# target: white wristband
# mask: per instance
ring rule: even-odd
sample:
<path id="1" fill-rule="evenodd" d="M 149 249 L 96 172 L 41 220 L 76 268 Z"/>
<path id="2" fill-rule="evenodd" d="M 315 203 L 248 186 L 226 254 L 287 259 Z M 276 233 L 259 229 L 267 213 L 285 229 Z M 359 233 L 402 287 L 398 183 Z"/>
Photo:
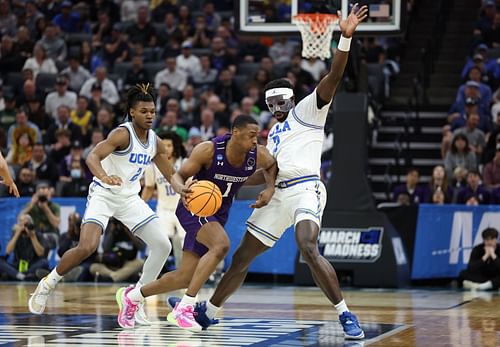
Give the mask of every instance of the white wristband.
<path id="1" fill-rule="evenodd" d="M 345 38 L 345 37 L 341 35 L 340 38 L 337 48 L 338 49 L 341 51 L 345 52 L 349 52 L 352 38 Z"/>

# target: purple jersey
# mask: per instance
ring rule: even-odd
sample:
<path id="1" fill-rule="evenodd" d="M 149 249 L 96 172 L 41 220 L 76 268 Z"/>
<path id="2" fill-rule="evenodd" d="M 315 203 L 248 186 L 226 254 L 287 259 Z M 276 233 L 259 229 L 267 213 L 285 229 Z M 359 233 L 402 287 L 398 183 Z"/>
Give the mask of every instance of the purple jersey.
<path id="1" fill-rule="evenodd" d="M 221 207 L 214 216 L 203 218 L 192 215 L 180 201 L 176 213 L 181 224 L 186 231 L 186 235 L 184 245 L 184 250 L 192 251 L 201 256 L 206 252 L 206 247 L 196 241 L 196 235 L 199 229 L 206 223 L 214 221 L 219 222 L 223 227 L 227 220 L 230 207 L 236 194 L 246 181 L 256 170 L 257 158 L 257 148 L 248 152 L 242 166 L 240 167 L 233 167 L 227 159 L 226 154 L 227 143 L 231 137 L 231 133 L 222 136 L 212 139 L 214 146 L 214 154 L 211 165 L 208 169 L 203 168 L 195 177 L 196 180 L 208 180 L 216 184 L 219 188 L 223 197 Z"/>

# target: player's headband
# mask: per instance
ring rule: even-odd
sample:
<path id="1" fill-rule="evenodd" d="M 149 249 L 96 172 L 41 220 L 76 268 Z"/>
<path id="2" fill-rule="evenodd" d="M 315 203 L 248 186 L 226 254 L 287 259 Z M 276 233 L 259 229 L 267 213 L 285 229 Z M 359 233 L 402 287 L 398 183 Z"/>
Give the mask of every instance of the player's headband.
<path id="1" fill-rule="evenodd" d="M 267 90 L 265 94 L 266 101 L 269 111 L 273 114 L 276 112 L 281 112 L 286 113 L 290 111 L 294 106 L 293 99 L 292 101 L 293 94 L 293 90 L 289 88 L 272 88 L 274 89 Z"/>

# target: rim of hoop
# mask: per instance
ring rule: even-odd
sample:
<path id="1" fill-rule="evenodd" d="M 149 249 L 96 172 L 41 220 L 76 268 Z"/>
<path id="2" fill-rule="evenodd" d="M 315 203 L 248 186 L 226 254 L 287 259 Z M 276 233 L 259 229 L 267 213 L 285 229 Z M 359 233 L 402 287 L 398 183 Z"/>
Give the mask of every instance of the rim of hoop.
<path id="1" fill-rule="evenodd" d="M 306 21 L 310 22 L 327 21 L 331 22 L 336 20 L 338 19 L 338 15 L 334 14 L 316 13 L 301 13 L 293 16 L 293 20 L 295 21 L 302 22 L 306 22 Z"/>

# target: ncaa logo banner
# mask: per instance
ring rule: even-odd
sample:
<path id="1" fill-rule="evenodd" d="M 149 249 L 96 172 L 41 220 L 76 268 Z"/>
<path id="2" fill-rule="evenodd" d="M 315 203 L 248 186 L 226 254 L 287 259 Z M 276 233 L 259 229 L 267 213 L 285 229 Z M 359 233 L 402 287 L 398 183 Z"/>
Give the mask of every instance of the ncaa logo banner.
<path id="1" fill-rule="evenodd" d="M 476 245 L 482 243 L 481 232 L 488 227 L 500 228 L 500 206 L 483 206 L 445 205 L 440 206 L 425 204 L 420 204 L 419 209 L 412 272 L 412 279 L 449 278 L 458 277 L 460 271 L 466 268 L 472 248 Z"/>
<path id="2" fill-rule="evenodd" d="M 325 258 L 332 262 L 359 262 L 370 263 L 374 262 L 380 257 L 382 250 L 382 245 L 383 227 L 370 227 L 361 229 L 349 228 L 322 228 L 320 234 L 318 243 L 320 252 Z"/>

